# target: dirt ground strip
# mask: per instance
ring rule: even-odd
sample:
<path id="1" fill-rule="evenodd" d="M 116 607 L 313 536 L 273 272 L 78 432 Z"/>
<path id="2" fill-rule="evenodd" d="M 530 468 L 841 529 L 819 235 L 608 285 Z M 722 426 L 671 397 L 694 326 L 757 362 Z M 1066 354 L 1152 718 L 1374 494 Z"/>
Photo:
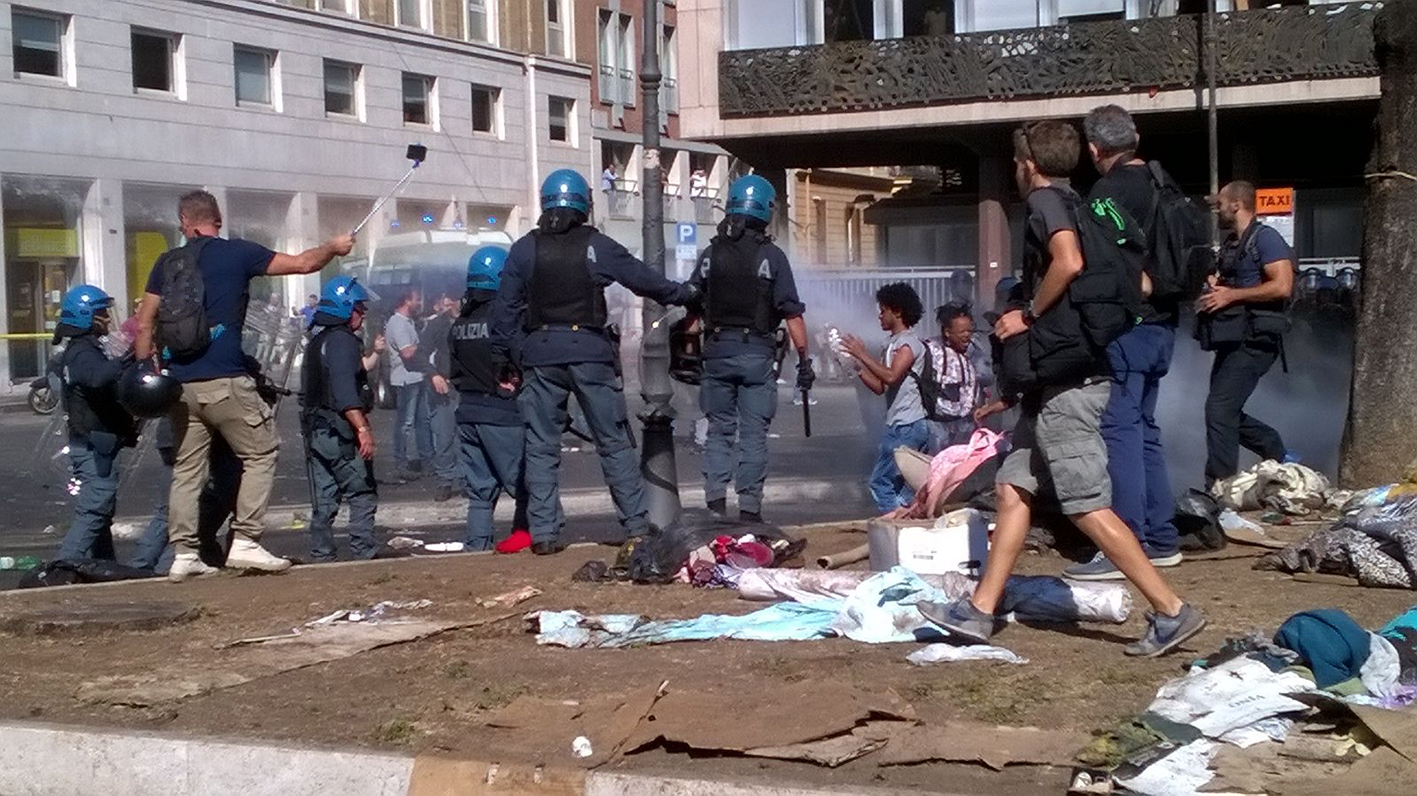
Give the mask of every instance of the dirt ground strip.
<path id="1" fill-rule="evenodd" d="M 1376 627 L 1417 601 L 1413 592 L 1366 589 L 1330 582 L 1313 583 L 1249 569 L 1260 549 L 1232 545 L 1227 551 L 1191 559 L 1169 573 L 1179 591 L 1207 614 L 1211 626 L 1183 652 L 1154 662 L 1126 659 L 1120 645 L 1143 632 L 1141 610 L 1124 626 L 1007 627 L 995 641 L 1031 660 L 1026 666 L 962 663 L 917 667 L 904 660 L 914 645 L 868 645 L 845 640 L 779 643 L 714 641 L 618 650 L 570 650 L 537 646 L 519 615 L 537 609 L 640 613 L 655 618 L 687 618 L 706 613 L 746 613 L 763 606 L 737 600 L 735 591 L 572 582 L 569 575 L 587 559 L 614 557 L 612 547 L 576 547 L 559 556 L 431 556 L 347 566 L 299 567 L 281 576 L 225 576 L 182 584 L 142 583 L 0 593 L 0 717 L 392 749 L 492 760 L 574 766 L 567 726 L 529 733 L 488 727 L 489 717 L 522 696 L 582 702 L 636 692 L 667 680 L 670 691 L 704 694 L 704 722 L 729 722 L 710 694 L 731 693 L 768 703 L 805 683 L 832 684 L 874 695 L 899 695 L 925 723 L 948 733 L 951 721 L 1089 732 L 1140 710 L 1195 655 L 1211 652 L 1229 636 L 1274 629 L 1293 612 L 1318 607 L 1342 608 L 1366 626 Z M 366 607 L 382 600 L 421 600 L 434 603 L 405 615 L 434 624 L 494 621 L 354 654 L 346 658 L 272 675 L 253 663 L 246 682 L 134 708 L 92 701 L 112 678 L 172 680 L 179 673 L 228 672 L 251 655 L 242 647 L 217 648 L 240 638 L 278 634 L 339 609 Z M 997 773 L 980 766 L 941 764 L 881 767 L 868 755 L 838 768 L 701 754 L 681 749 L 656 749 L 610 761 L 611 768 L 657 773 L 785 779 L 826 784 L 920 787 L 961 792 L 1057 793 L 1067 786 L 1067 768 L 1017 765 Z M 12 620 L 41 608 L 99 609 L 136 602 L 163 602 L 177 620 L 154 629 L 36 628 Z M 851 548 L 865 537 L 847 527 L 810 530 L 809 557 Z M 544 593 L 512 608 L 479 602 L 528 585 Z M 1052 556 L 1029 556 L 1023 563 L 1028 574 L 1057 574 L 1068 562 Z M 802 705 L 781 704 L 783 716 L 796 715 Z"/>

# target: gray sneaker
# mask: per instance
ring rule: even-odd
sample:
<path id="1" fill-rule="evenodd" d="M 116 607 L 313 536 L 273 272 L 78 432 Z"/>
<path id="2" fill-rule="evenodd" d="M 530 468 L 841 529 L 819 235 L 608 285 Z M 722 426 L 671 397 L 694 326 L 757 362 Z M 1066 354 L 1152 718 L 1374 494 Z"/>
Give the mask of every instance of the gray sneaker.
<path id="1" fill-rule="evenodd" d="M 983 644 L 988 642 L 994 633 L 995 617 L 976 608 L 968 598 L 962 598 L 949 603 L 921 603 L 917 607 L 926 619 L 944 629 L 954 636 L 973 643 Z"/>
<path id="2" fill-rule="evenodd" d="M 1099 551 L 1090 561 L 1067 568 L 1063 573 L 1064 578 L 1076 581 L 1109 581 L 1122 580 L 1126 578 L 1107 557 Z M 1148 558 L 1154 567 L 1160 569 L 1178 566 L 1183 560 L 1182 554 L 1179 550 L 1164 554 L 1147 551 Z"/>
<path id="3" fill-rule="evenodd" d="M 1081 581 L 1101 581 L 1124 580 L 1125 576 L 1117 568 L 1100 550 L 1090 561 L 1072 566 L 1064 570 L 1063 577 L 1070 580 Z"/>
<path id="4" fill-rule="evenodd" d="M 1180 612 L 1176 617 L 1163 616 L 1152 611 L 1147 612 L 1148 631 L 1144 638 L 1125 647 L 1125 655 L 1136 657 L 1158 657 L 1170 651 L 1205 628 L 1206 621 L 1200 612 L 1184 603 Z"/>

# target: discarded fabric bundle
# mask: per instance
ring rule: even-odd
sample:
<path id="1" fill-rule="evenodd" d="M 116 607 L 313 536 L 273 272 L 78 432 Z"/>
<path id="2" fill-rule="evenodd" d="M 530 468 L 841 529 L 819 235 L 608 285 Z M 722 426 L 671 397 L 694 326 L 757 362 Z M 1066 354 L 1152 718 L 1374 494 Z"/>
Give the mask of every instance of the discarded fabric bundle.
<path id="1" fill-rule="evenodd" d="M 1350 494 L 1333 492 L 1326 477 L 1312 469 L 1296 463 L 1282 463 L 1270 460 L 1257 464 L 1240 474 L 1218 481 L 1211 486 L 1211 494 L 1222 507 L 1240 511 L 1271 509 L 1292 515 L 1306 515 L 1315 510 L 1339 507 Z"/>
<path id="2" fill-rule="evenodd" d="M 1008 579 L 999 614 L 1025 622 L 1075 622 L 1079 621 L 1121 623 L 1126 621 L 1132 609 L 1131 592 L 1121 584 L 1069 582 L 1055 577 L 1014 575 Z M 875 574 L 863 571 L 837 571 L 757 569 L 737 572 L 733 580 L 743 599 L 759 601 L 793 600 L 809 604 L 822 600 L 831 601 L 844 599 Z M 924 582 L 937 589 L 949 600 L 971 595 L 978 582 L 960 573 L 919 576 Z"/>
<path id="3" fill-rule="evenodd" d="M 1314 572 L 1354 577 L 1364 586 L 1412 589 L 1417 582 L 1417 496 L 1405 496 L 1384 505 L 1365 508 L 1347 515 L 1330 529 L 1317 531 L 1301 542 L 1263 557 L 1256 562 L 1254 569 L 1287 572 Z"/>

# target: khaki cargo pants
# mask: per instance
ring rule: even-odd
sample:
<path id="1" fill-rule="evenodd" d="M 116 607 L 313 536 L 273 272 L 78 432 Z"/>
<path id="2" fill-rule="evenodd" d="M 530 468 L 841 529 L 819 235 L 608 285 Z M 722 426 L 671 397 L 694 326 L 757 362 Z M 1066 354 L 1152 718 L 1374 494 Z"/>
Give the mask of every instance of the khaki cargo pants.
<path id="1" fill-rule="evenodd" d="M 207 479 L 213 433 L 221 436 L 242 464 L 242 472 L 231 523 L 232 531 L 254 542 L 259 540 L 273 483 L 279 444 L 272 408 L 259 396 L 254 378 L 241 376 L 185 383 L 181 399 L 170 415 L 176 453 L 169 503 L 169 537 L 176 553 L 195 553 L 198 545 L 199 496 Z"/>

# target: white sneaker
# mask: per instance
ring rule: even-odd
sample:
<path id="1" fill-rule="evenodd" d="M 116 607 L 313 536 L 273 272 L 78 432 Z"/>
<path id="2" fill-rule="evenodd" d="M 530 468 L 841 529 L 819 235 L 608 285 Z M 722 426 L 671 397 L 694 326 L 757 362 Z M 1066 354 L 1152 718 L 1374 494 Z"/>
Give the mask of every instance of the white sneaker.
<path id="1" fill-rule="evenodd" d="M 191 577 L 203 577 L 216 574 L 219 570 L 206 564 L 194 553 L 180 553 L 175 555 L 168 574 L 169 582 L 180 583 Z"/>
<path id="2" fill-rule="evenodd" d="M 274 555 L 257 543 L 238 536 L 232 542 L 225 564 L 227 568 L 252 569 L 270 572 L 284 571 L 292 566 L 292 561 Z"/>

